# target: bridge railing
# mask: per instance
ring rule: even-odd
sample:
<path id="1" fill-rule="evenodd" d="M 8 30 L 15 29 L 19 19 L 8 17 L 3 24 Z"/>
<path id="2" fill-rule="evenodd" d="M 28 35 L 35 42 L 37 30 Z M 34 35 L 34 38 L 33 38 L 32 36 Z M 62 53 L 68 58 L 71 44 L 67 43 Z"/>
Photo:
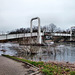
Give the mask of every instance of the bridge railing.
<path id="1" fill-rule="evenodd" d="M 21 34 L 8 34 L 0 35 L 0 40 L 12 39 L 19 38 L 27 37 L 31 37 L 31 33 L 23 33 Z M 32 33 L 32 36 L 37 36 L 37 33 Z M 42 32 L 41 35 L 44 35 Z"/>
<path id="2" fill-rule="evenodd" d="M 51 33 L 52 36 L 71 36 L 71 34 L 63 33 Z"/>

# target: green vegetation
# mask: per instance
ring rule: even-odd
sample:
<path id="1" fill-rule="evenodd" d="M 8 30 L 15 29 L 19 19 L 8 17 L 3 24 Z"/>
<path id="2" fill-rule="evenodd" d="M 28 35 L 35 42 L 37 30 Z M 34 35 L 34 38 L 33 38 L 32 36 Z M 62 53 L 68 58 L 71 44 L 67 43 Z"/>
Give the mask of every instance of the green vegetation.
<path id="1" fill-rule="evenodd" d="M 75 71 L 73 71 L 70 69 L 66 67 L 61 67 L 63 66 L 56 65 L 52 63 L 45 63 L 41 61 L 39 62 L 32 61 L 21 58 L 15 57 L 16 56 L 2 55 L 9 58 L 11 58 L 18 61 L 25 62 L 29 63 L 37 67 L 39 67 L 39 71 L 43 73 L 45 74 L 43 75 L 75 75 Z"/>
<path id="2" fill-rule="evenodd" d="M 71 75 L 75 75 L 75 71 L 71 71 L 70 74 Z"/>
<path id="3" fill-rule="evenodd" d="M 27 62 L 33 65 L 38 67 L 40 65 L 41 66 L 45 63 L 43 62 L 37 62 L 24 59 L 13 56 L 5 55 L 1 55 L 12 59 L 23 62 Z"/>

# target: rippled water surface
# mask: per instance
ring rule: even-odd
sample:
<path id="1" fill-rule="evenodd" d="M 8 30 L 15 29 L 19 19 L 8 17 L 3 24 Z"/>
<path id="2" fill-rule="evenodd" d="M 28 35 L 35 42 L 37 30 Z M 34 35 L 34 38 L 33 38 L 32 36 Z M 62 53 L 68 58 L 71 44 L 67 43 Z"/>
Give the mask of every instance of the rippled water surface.
<path id="1" fill-rule="evenodd" d="M 15 46 L 17 46 L 17 44 L 5 43 L 0 43 L 0 55 L 3 54 L 10 55 L 12 56 L 18 53 L 17 52 L 15 49 L 14 51 L 12 47 Z"/>
<path id="2" fill-rule="evenodd" d="M 23 57 L 30 60 L 41 61 L 46 61 L 44 62 L 51 61 L 66 61 L 67 63 L 67 61 L 71 62 L 75 62 L 75 43 L 55 43 L 54 45 L 50 46 L 45 46 L 41 47 L 37 46 L 19 46 L 18 44 L 6 43 L 0 43 L 0 55 L 3 54 L 15 55 Z M 30 54 L 32 53 L 27 54 L 25 50 L 29 51 L 30 50 L 34 51 L 32 52 L 36 51 L 38 53 L 36 54 Z M 2 49 L 6 50 L 6 52 L 1 51 Z"/>

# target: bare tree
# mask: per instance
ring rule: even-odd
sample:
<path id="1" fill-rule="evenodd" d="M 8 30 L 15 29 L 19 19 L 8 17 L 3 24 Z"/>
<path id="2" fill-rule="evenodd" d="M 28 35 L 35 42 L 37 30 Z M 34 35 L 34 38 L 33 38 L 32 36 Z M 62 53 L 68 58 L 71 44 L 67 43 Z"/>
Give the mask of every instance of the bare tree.
<path id="1" fill-rule="evenodd" d="M 59 28 L 61 27 L 59 27 L 55 29 L 57 30 L 54 32 L 60 33 L 63 31 Z"/>
<path id="2" fill-rule="evenodd" d="M 52 22 L 49 26 L 49 31 L 51 32 L 55 32 L 56 30 L 56 24 L 55 26 Z"/>

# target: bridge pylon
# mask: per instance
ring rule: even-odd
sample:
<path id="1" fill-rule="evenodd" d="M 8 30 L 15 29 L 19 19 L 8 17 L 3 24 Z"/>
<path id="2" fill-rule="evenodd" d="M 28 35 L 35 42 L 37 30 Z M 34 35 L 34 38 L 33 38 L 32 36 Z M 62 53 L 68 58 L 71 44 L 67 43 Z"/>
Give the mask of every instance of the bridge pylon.
<path id="1" fill-rule="evenodd" d="M 32 37 L 32 21 L 38 19 L 38 26 L 37 39 L 37 43 L 40 44 L 41 44 L 41 33 L 40 22 L 40 18 L 38 17 L 34 17 L 36 18 L 32 18 L 30 22 L 30 27 L 31 31 L 30 29 L 31 35 L 31 39 Z"/>

